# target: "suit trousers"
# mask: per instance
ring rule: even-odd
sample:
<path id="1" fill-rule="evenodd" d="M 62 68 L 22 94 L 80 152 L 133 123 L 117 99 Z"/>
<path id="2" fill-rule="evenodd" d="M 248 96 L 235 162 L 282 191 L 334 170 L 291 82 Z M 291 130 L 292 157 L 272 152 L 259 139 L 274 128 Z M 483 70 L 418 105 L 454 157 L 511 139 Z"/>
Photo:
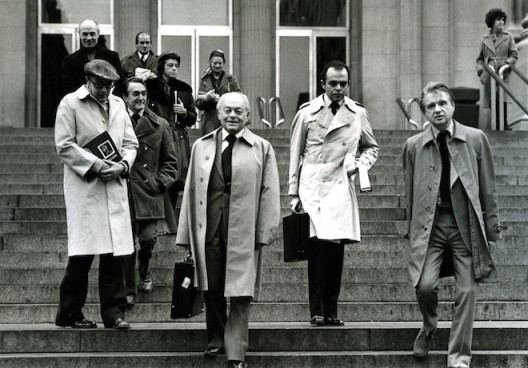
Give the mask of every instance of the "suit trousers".
<path id="1" fill-rule="evenodd" d="M 132 222 L 133 230 L 138 239 L 140 248 L 137 253 L 140 265 L 144 267 L 148 268 L 150 259 L 151 259 L 153 250 L 157 241 L 156 230 L 157 232 L 157 220 L 140 220 Z M 133 253 L 124 257 L 125 282 L 126 290 L 126 295 L 136 295 L 137 291 L 137 285 L 135 272 L 136 260 L 136 252 L 135 248 Z"/>
<path id="2" fill-rule="evenodd" d="M 229 317 L 227 314 L 227 301 L 224 295 L 225 289 L 226 251 L 227 245 L 220 234 L 219 230 L 212 240 L 206 243 L 205 250 L 208 284 L 208 289 L 204 294 L 206 313 L 207 343 L 209 347 L 225 347 L 227 360 L 235 360 L 244 361 L 249 342 L 249 335 L 248 331 L 251 297 L 230 297 L 230 302 Z"/>
<path id="3" fill-rule="evenodd" d="M 417 300 L 424 320 L 423 328 L 427 335 L 436 329 L 438 318 L 437 314 L 439 277 L 440 269 L 447 247 L 451 248 L 453 256 L 453 267 L 455 275 L 455 283 L 456 293 L 448 349 L 448 367 L 469 367 L 471 358 L 471 349 L 474 317 L 476 308 L 477 290 L 477 283 L 474 277 L 472 255 L 462 238 L 454 216 L 452 212 L 442 213 L 437 210 L 434 226 L 432 230 L 426 257 L 421 277 L 416 289 Z"/>
<path id="4" fill-rule="evenodd" d="M 56 318 L 56 322 L 71 323 L 82 320 L 84 317 L 82 310 L 85 304 L 88 290 L 88 276 L 90 268 L 95 255 L 84 255 L 82 256 L 72 256 L 68 258 L 68 262 L 64 276 L 60 286 L 60 297 L 59 306 Z M 124 278 L 123 257 L 114 257 L 113 254 L 100 254 L 99 277 L 99 287 L 100 309 L 103 322 L 105 325 L 111 325 L 116 318 L 124 318 L 124 311 L 126 306 L 126 302 Z"/>
<path id="5" fill-rule="evenodd" d="M 310 239 L 308 250 L 308 268 L 309 300 L 311 317 L 318 316 L 322 316 L 328 318 L 337 318 L 337 310 L 338 298 L 340 293 L 343 264 L 344 250 L 344 244 L 337 243 L 318 239 L 315 237 Z"/>

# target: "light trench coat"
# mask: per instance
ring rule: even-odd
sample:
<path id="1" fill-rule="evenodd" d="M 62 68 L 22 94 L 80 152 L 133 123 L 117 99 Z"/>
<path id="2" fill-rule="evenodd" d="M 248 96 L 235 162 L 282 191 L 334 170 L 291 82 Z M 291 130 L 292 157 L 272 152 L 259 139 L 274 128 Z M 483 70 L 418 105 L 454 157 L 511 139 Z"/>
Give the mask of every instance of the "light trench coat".
<path id="1" fill-rule="evenodd" d="M 484 279 L 494 274 L 495 268 L 487 242 L 500 239 L 500 227 L 495 184 L 495 177 L 492 152 L 487 138 L 483 131 L 454 122 L 453 138 L 447 140 L 448 149 L 452 160 L 452 166 L 455 170 L 467 196 L 469 205 L 468 218 L 460 220 L 459 226 L 468 226 L 471 230 L 471 244 L 467 245 L 472 253 L 475 279 Z M 406 212 L 409 228 L 410 249 L 409 280 L 415 288 L 422 274 L 432 229 L 434 225 L 441 175 L 442 162 L 440 153 L 434 142 L 435 139 L 431 127 L 408 139 L 404 146 L 403 161 L 406 201 Z M 461 201 L 453 201 L 456 216 L 460 210 L 457 206 Z"/>
<path id="2" fill-rule="evenodd" d="M 81 86 L 78 90 L 65 96 L 58 107 L 55 128 L 55 143 L 57 152 L 64 165 L 64 195 L 66 207 L 68 235 L 68 256 L 112 253 L 116 256 L 131 254 L 133 250 L 133 241 L 126 180 L 121 177 L 109 182 L 105 182 L 98 178 L 91 182 L 87 182 L 84 176 L 92 167 L 96 172 L 103 165 L 103 161 L 82 147 L 102 132 L 107 130 L 130 169 L 135 160 L 138 144 L 133 127 L 123 101 L 114 95 L 109 95 L 109 117 L 98 101 L 93 98 L 85 86 Z"/>
<path id="3" fill-rule="evenodd" d="M 255 286 L 260 284 L 259 274 L 262 266 L 256 244 L 269 245 L 275 240 L 280 219 L 280 193 L 278 171 L 274 150 L 269 142 L 254 134 L 246 127 L 242 135 L 234 144 L 232 156 L 232 177 L 228 224 L 226 266 L 225 297 L 255 296 Z M 216 135 L 221 133 L 221 127 L 196 141 L 192 149 L 181 209 L 176 244 L 186 246 L 190 245 L 195 263 L 195 286 L 202 290 L 208 290 L 205 250 L 207 209 L 207 198 L 210 176 L 214 166 L 216 150 Z"/>
<path id="4" fill-rule="evenodd" d="M 295 116 L 291 129 L 289 181 L 289 195 L 299 195 L 304 211 L 309 214 L 312 228 L 312 235 L 320 239 L 350 242 L 360 241 L 360 225 L 358 207 L 353 178 L 347 175 L 346 161 L 352 161 L 356 166 L 363 165 L 368 171 L 377 159 L 379 148 L 373 135 L 366 110 L 359 104 L 346 97 L 341 107 L 334 116 L 322 95 L 302 106 Z M 357 152 L 361 153 L 357 159 Z"/>

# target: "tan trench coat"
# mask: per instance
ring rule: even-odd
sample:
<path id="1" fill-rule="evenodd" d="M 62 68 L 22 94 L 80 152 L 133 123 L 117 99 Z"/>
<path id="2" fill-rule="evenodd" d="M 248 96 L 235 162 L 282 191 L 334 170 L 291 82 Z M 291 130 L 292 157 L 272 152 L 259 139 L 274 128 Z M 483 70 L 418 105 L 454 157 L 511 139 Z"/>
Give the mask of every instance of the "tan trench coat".
<path id="1" fill-rule="evenodd" d="M 304 211 L 309 214 L 316 236 L 320 239 L 333 240 L 360 241 L 360 226 L 358 206 L 353 181 L 354 177 L 349 178 L 344 166 L 346 156 L 354 160 L 358 150 L 360 154 L 358 160 L 368 171 L 377 159 L 379 148 L 373 135 L 366 109 L 345 96 L 344 104 L 333 117 L 330 108 L 325 108 L 325 102 L 322 95 L 300 108 L 295 117 L 291 129 L 289 184 L 289 195 L 299 195 Z"/>
<path id="2" fill-rule="evenodd" d="M 489 277 L 495 269 L 487 242 L 499 240 L 500 236 L 500 229 L 495 186 L 495 177 L 492 153 L 487 137 L 482 131 L 455 122 L 453 138 L 447 142 L 454 167 L 468 198 L 475 220 L 475 232 L 479 236 L 472 236 L 474 244 L 468 245 L 472 251 L 477 279 Z M 408 139 L 404 146 L 403 161 L 407 207 L 406 211 L 409 224 L 410 253 L 409 280 L 416 287 L 422 273 L 431 233 L 433 227 L 441 175 L 441 156 L 435 144 L 432 129 L 428 128 L 423 132 Z M 480 258 L 475 259 L 477 252 Z"/>
<path id="3" fill-rule="evenodd" d="M 111 182 L 105 182 L 98 179 L 88 183 L 83 176 L 93 167 L 100 168 L 104 162 L 82 147 L 106 129 L 125 160 L 131 168 L 137 153 L 138 143 L 130 119 L 122 99 L 112 95 L 109 96 L 109 117 L 102 107 L 89 93 L 85 86 L 81 86 L 78 90 L 65 96 L 58 107 L 55 129 L 55 143 L 57 152 L 64 165 L 64 194 L 67 216 L 68 238 L 68 256 L 112 253 L 116 256 L 130 254 L 134 251 L 126 180 L 121 177 Z"/>
<path id="4" fill-rule="evenodd" d="M 274 150 L 269 142 L 254 134 L 246 127 L 243 134 L 234 145 L 232 160 L 232 179 L 228 226 L 228 244 L 226 266 L 225 297 L 255 296 L 255 287 L 261 266 L 256 248 L 257 243 L 268 245 L 275 240 L 280 217 L 280 203 L 278 170 Z M 216 134 L 221 134 L 221 127 L 196 141 L 192 149 L 189 170 L 185 186 L 176 241 L 177 245 L 190 245 L 195 263 L 195 285 L 201 290 L 208 290 L 205 253 L 207 191 L 216 153 Z"/>

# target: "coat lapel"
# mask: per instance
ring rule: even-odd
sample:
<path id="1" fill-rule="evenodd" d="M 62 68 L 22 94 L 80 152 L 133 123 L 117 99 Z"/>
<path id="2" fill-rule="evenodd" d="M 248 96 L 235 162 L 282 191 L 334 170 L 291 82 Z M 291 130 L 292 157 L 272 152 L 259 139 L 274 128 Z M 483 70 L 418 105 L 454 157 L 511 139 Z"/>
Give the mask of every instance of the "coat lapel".
<path id="1" fill-rule="evenodd" d="M 138 138 L 147 135 L 151 133 L 155 130 L 155 126 L 159 125 L 157 121 L 157 120 L 148 109 L 145 109 L 144 112 L 143 116 L 139 119 L 136 127 L 135 130 L 136 135 Z"/>

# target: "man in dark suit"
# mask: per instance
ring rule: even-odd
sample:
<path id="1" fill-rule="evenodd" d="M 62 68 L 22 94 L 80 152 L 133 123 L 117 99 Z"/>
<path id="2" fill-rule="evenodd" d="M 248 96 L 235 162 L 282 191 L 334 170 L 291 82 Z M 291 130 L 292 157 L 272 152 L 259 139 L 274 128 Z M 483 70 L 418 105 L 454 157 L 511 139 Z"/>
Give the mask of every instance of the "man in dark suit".
<path id="1" fill-rule="evenodd" d="M 98 45 L 99 34 L 100 32 L 98 23 L 90 19 L 85 19 L 79 25 L 80 49 L 65 57 L 63 63 L 63 95 L 74 91 L 85 83 L 84 65 L 88 62 L 94 59 L 101 59 L 107 61 L 114 67 L 120 78 L 115 84 L 114 95 L 121 96 L 123 78 L 123 74 L 121 64 L 118 53 L 110 50 L 105 47 Z"/>
<path id="2" fill-rule="evenodd" d="M 124 75 L 125 78 L 135 77 L 141 77 L 136 74 L 136 68 L 141 68 L 143 73 L 148 73 L 144 78 L 141 74 L 142 80 L 155 77 L 150 75 L 150 73 L 156 74 L 157 64 L 157 57 L 151 50 L 152 46 L 150 34 L 143 32 L 139 32 L 136 36 L 135 42 L 136 50 L 130 54 L 125 56 L 121 61 Z"/>
<path id="3" fill-rule="evenodd" d="M 205 356 L 214 356 L 226 353 L 229 367 L 246 368 L 245 355 L 249 342 L 248 329 L 249 311 L 251 298 L 255 296 L 261 268 L 260 256 L 261 248 L 272 243 L 275 238 L 280 216 L 280 201 L 278 171 L 274 150 L 269 142 L 254 134 L 246 127 L 249 117 L 249 103 L 246 96 L 237 92 L 222 95 L 217 105 L 218 116 L 223 126 L 197 140 L 193 146 L 183 199 L 176 243 L 191 248 L 196 268 L 195 286 L 205 291 L 206 319 L 208 346 Z M 226 315 L 226 297 L 230 298 L 229 316 Z"/>
<path id="4" fill-rule="evenodd" d="M 129 194 L 131 215 L 133 222 L 133 229 L 139 240 L 138 267 L 140 278 L 139 290 L 144 293 L 151 293 L 153 285 L 149 270 L 149 262 L 157 240 L 156 233 L 157 220 L 163 219 L 165 215 L 163 195 L 174 182 L 177 174 L 177 161 L 170 127 L 167 121 L 155 114 L 147 108 L 147 91 L 145 83 L 140 78 L 130 78 L 125 81 L 124 85 L 125 93 L 123 97 L 135 131 L 140 147 L 134 164 L 130 171 L 130 189 Z M 135 304 L 136 292 L 135 267 L 135 252 L 125 258 L 125 282 L 127 290 L 127 304 L 130 306 Z"/>
<path id="5" fill-rule="evenodd" d="M 423 325 L 414 343 L 414 356 L 422 359 L 427 356 L 437 325 L 438 289 L 440 277 L 454 275 L 456 291 L 451 330 L 448 347 L 447 367 L 469 367 L 471 358 L 472 329 L 476 310 L 477 292 L 477 282 L 496 273 L 491 256 L 492 243 L 500 238 L 500 229 L 495 186 L 495 177 L 492 154 L 487 137 L 482 131 L 461 124 L 452 119 L 455 108 L 453 94 L 445 84 L 431 81 L 423 90 L 420 103 L 421 108 L 431 125 L 422 132 L 408 139 L 404 147 L 403 161 L 411 253 L 409 268 L 409 278 L 416 290 L 417 299 L 423 318 Z"/>

